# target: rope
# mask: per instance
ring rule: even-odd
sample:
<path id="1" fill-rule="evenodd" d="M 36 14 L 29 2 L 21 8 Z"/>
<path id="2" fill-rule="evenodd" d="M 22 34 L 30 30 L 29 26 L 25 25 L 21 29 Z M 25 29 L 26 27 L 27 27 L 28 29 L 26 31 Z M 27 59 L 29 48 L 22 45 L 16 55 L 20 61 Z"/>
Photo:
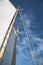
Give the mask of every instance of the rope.
<path id="1" fill-rule="evenodd" d="M 21 15 L 20 18 L 24 28 L 25 32 L 26 35 L 28 40 L 31 52 L 35 65 L 41 65 L 40 61 L 38 57 L 36 49 L 35 49 L 31 39 L 29 34 L 28 33 L 25 22 L 23 22 L 23 18 L 22 20 Z M 34 52 L 33 54 L 32 48 L 33 46 Z M 31 44 L 32 42 L 32 46 L 31 48 Z M 20 12 L 19 14 L 20 16 Z"/>

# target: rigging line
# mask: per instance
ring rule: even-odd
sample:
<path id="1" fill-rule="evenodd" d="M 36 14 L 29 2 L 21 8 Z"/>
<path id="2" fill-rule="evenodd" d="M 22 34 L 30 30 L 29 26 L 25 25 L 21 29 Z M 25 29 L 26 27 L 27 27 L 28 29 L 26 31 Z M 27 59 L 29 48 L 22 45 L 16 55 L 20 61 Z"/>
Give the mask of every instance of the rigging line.
<path id="1" fill-rule="evenodd" d="M 29 37 L 30 39 L 29 38 L 31 44 L 32 43 L 31 45 L 30 43 L 30 47 L 32 44 L 31 51 L 33 46 L 34 51 L 34 53 L 33 51 L 34 57 L 35 59 L 37 64 L 40 65 L 40 63 L 39 59 L 37 55 L 36 49 L 35 48 L 30 37 L 30 35 L 28 35 L 28 39 Z M 24 22 L 25 28 L 26 26 Z M 26 27 L 25 29 L 27 30 Z M 28 34 L 28 30 L 27 33 Z"/>
<path id="2" fill-rule="evenodd" d="M 37 58 L 36 52 L 34 47 L 33 44 L 32 45 L 34 50 L 34 53 L 32 52 L 34 54 L 34 57 L 36 57 Z M 38 65 L 40 65 L 40 63 L 37 62 L 38 63 Z M 32 47 L 31 47 L 31 51 L 32 51 Z M 28 32 L 27 35 L 28 35 Z M 31 40 L 29 39 L 29 40 Z M 31 43 L 31 41 L 30 42 Z M 31 46 L 31 44 L 30 45 Z M 25 24 L 25 23 L 24 23 Z M 26 27 L 26 26 L 25 27 Z M 25 28 L 26 29 L 26 28 Z M 29 36 L 30 37 L 30 36 Z M 36 60 L 36 59 L 35 59 Z M 38 60 L 38 59 L 37 59 Z"/>
<path id="3" fill-rule="evenodd" d="M 31 49 L 30 42 L 28 38 L 28 37 L 24 24 L 23 25 L 24 29 L 28 40 L 29 41 L 30 51 Z M 36 63 L 34 57 L 32 50 L 31 53 L 35 64 L 36 65 Z M 21 16 L 20 17 L 21 21 L 22 21 Z M 20 14 L 20 13 L 19 12 L 19 14 Z M 23 23 L 24 22 L 22 22 L 22 23 Z"/>
<path id="4" fill-rule="evenodd" d="M 36 51 L 36 49 L 35 49 L 31 39 L 28 40 L 30 40 L 30 44 L 31 42 L 34 50 L 35 51 L 31 53 L 33 53 L 37 64 L 40 65 L 40 64 Z M 26 27 L 25 23 L 24 22 L 25 28 L 27 31 Z M 27 37 L 30 38 L 30 36 Z M 28 30 L 27 33 L 28 35 Z M 32 51 L 32 46 L 31 49 Z M 31 44 L 30 45 L 31 47 Z"/>
<path id="5" fill-rule="evenodd" d="M 30 49 L 33 57 L 33 56 L 34 60 L 37 60 L 34 58 L 34 56 L 36 56 L 37 57 L 37 55 L 35 51 L 34 45 L 33 47 L 34 48 L 34 52 L 35 53 L 34 56 L 33 55 L 32 49 L 30 44 Z M 26 33 L 27 37 L 28 38 L 28 33 L 26 29 L 26 25 L 24 25 L 25 23 L 22 21 L 24 27 L 25 33 Z M 40 63 L 39 63 L 39 59 L 37 59 L 38 60 L 38 62 L 36 61 L 38 63 L 38 65 L 40 65 Z M 30 36 L 29 36 L 29 39 L 28 39 L 30 42 L 31 43 L 31 41 L 30 41 Z M 21 17 L 20 17 L 21 18 Z M 22 19 L 21 20 L 22 20 Z M 32 44 L 33 45 L 33 44 Z"/>
<path id="6" fill-rule="evenodd" d="M 33 43 L 32 42 L 33 42 L 32 37 L 30 37 L 30 35 L 27 36 L 30 37 L 30 41 L 32 46 L 31 48 L 33 47 L 34 51 L 33 53 L 34 55 L 36 62 L 38 65 L 41 65 L 41 63 L 36 50 Z M 27 33 L 28 33 L 28 30 L 27 30 Z M 25 24 L 25 23 L 24 23 Z M 26 26 L 26 25 L 25 26 Z"/>
<path id="7" fill-rule="evenodd" d="M 24 34 L 22 35 L 26 34 L 22 31 L 22 32 L 19 31 L 19 34 Z M 22 23 L 19 23 L 21 28 L 22 24 L 21 26 Z M 27 49 L 26 52 L 27 54 Z M 19 42 L 20 44 L 20 41 Z M 28 54 L 27 55 L 28 57 Z"/>
<path id="8" fill-rule="evenodd" d="M 33 53 L 31 49 L 30 42 L 28 38 L 28 37 L 27 37 L 29 44 L 32 56 L 35 61 Z M 25 32 L 27 36 L 28 36 L 26 30 Z M 35 62 L 35 64 L 36 64 L 36 63 Z"/>

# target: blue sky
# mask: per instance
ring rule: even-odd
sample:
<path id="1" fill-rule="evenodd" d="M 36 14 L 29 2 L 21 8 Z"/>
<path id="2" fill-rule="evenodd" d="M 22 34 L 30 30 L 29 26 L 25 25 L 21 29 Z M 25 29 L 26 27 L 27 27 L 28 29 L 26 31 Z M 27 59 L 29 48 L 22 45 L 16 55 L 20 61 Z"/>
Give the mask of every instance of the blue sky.
<path id="1" fill-rule="evenodd" d="M 17 41 L 16 50 L 17 48 L 16 52 L 17 50 L 16 55 L 16 65 L 25 65 L 23 64 L 28 65 L 43 65 L 43 0 L 11 0 L 12 4 L 16 6 L 17 7 L 21 6 L 20 7 L 19 13 L 16 20 L 15 27 L 16 29 L 18 27 L 19 28 L 19 32 Z M 38 59 L 38 63 L 37 61 Z M 18 23 L 19 23 L 19 24 L 18 25 Z"/>

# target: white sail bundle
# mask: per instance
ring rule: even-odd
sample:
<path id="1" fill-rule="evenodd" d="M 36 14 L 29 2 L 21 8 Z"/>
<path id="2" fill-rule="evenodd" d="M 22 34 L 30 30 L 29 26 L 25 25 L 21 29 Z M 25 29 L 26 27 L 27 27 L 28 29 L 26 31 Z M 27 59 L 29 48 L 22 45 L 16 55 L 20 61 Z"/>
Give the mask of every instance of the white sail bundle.
<path id="1" fill-rule="evenodd" d="M 0 59 L 2 59 L 13 26 L 15 21 L 15 18 L 16 18 L 18 12 L 16 8 L 10 2 L 9 0 L 0 0 Z M 0 61 L 2 61 L 0 60 Z M 3 47 L 3 48 L 2 47 Z"/>
<path id="2" fill-rule="evenodd" d="M 7 0 L 8 1 L 4 0 L 3 0 L 1 1 L 0 2 L 0 49 L 2 45 L 2 41 L 3 42 L 5 36 L 10 24 L 11 24 L 11 21 L 16 11 L 16 7 L 15 9 L 13 5 L 12 7 L 12 4 Z"/>

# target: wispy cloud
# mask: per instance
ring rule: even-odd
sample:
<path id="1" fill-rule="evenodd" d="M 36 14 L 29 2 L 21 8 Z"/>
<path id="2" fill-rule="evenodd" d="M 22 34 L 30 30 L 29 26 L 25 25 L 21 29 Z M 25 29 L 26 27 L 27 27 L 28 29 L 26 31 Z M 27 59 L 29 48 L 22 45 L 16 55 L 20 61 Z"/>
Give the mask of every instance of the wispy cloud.
<path id="1" fill-rule="evenodd" d="M 39 51 L 43 50 L 43 39 L 39 38 L 38 34 L 35 33 L 31 28 L 33 23 L 34 24 L 34 22 L 32 23 L 32 18 L 34 18 L 34 15 L 31 13 L 31 11 L 29 11 L 29 15 L 27 13 L 25 13 L 22 8 L 21 11 L 19 13 L 20 18 L 19 19 L 20 19 L 20 23 L 23 25 L 20 25 L 21 27 L 24 28 L 25 31 L 23 32 L 23 29 L 22 32 L 19 30 L 19 37 L 18 37 L 18 40 L 19 42 L 18 43 L 20 44 L 17 46 L 19 51 L 20 51 L 21 56 L 22 56 L 26 58 L 29 59 L 31 56 L 31 54 L 34 60 L 34 61 L 36 60 L 34 59 L 34 54 L 35 53 L 34 50 L 38 52 L 37 54 L 39 54 Z M 35 48 L 32 50 L 31 45 Z M 25 55 L 23 50 L 26 49 L 25 54 Z M 38 25 L 35 25 L 33 27 L 37 27 Z M 32 57 L 30 62 L 32 61 Z M 35 44 L 37 47 L 35 47 Z M 20 37 L 23 36 L 23 37 Z M 30 40 L 29 40 L 30 37 Z M 29 58 L 28 58 L 29 55 Z M 26 34 L 24 35 L 24 34 Z M 22 35 L 20 36 L 20 35 Z M 22 41 L 21 40 L 22 39 Z M 22 45 L 20 46 L 20 45 Z M 28 51 L 30 51 L 28 52 Z M 32 53 L 30 54 L 30 53 Z M 27 33 L 28 32 L 28 33 Z"/>
<path id="2" fill-rule="evenodd" d="M 38 34 L 35 33 L 31 28 L 31 24 L 34 24 L 34 22 L 32 23 L 31 19 L 35 17 L 34 16 L 31 12 L 32 11 L 28 12 L 31 14 L 27 15 L 29 14 L 22 12 L 24 13 L 21 13 L 22 11 L 20 13 L 20 18 L 22 21 L 23 22 L 26 24 L 26 28 L 28 31 L 28 35 L 33 37 L 31 38 L 34 43 L 39 44 L 39 49 L 43 44 L 43 39 L 39 38 Z M 34 25 L 34 27 L 40 26 L 38 25 Z M 41 49 L 42 49 L 42 48 L 41 47 Z"/>

